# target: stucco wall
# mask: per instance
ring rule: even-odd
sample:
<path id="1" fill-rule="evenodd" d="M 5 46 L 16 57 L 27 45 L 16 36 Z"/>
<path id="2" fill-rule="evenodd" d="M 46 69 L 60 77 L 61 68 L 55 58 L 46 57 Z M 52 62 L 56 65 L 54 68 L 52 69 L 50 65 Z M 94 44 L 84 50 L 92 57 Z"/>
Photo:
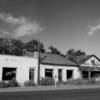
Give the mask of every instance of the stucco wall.
<path id="1" fill-rule="evenodd" d="M 41 64 L 41 69 L 40 67 L 41 72 L 40 70 L 40 76 L 41 78 L 45 78 L 45 69 L 53 69 L 53 79 L 54 77 L 56 81 L 58 81 L 58 73 L 58 69 L 62 69 L 62 79 L 63 81 L 67 81 L 67 70 L 73 70 L 73 79 L 77 79 L 80 78 L 80 73 L 78 68 L 77 67 L 65 66 L 59 66 L 47 65 Z M 55 78 L 56 75 L 57 77 Z"/>
<path id="2" fill-rule="evenodd" d="M 29 80 L 29 68 L 34 68 L 35 70 L 35 75 L 34 80 L 37 84 L 37 66 L 38 62 L 37 64 L 37 59 L 26 57 L 11 56 L 4 55 L 0 55 L 0 82 L 2 79 L 2 71 L 3 67 L 16 68 L 17 68 L 16 72 L 17 70 L 16 75 L 16 80 L 20 83 L 22 83 L 26 81 L 27 80 Z"/>
<path id="3" fill-rule="evenodd" d="M 16 80 L 20 83 L 22 83 L 28 80 L 29 80 L 29 69 L 32 68 L 34 69 L 34 82 L 37 83 L 37 77 L 38 73 L 37 75 L 38 69 L 38 59 L 36 58 L 25 57 L 13 56 L 4 55 L 0 55 L 0 81 L 2 81 L 2 75 L 3 67 L 14 68 L 18 69 L 16 71 Z M 77 79 L 80 78 L 80 73 L 78 67 L 65 66 L 61 66 L 45 65 L 41 64 L 40 67 L 40 78 L 45 78 L 45 69 L 53 69 L 53 77 L 57 82 L 58 80 L 58 69 L 62 69 L 62 79 L 63 81 L 67 81 L 67 70 L 73 70 L 73 79 Z M 57 76 L 56 78 L 54 77 Z"/>

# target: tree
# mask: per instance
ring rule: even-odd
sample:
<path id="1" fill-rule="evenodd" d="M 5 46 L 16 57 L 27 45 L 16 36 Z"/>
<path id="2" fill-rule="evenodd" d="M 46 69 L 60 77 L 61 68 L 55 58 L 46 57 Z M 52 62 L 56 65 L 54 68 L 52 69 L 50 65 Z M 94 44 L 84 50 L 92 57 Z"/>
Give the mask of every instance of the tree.
<path id="1" fill-rule="evenodd" d="M 24 43 L 19 40 L 17 40 L 9 38 L 0 38 L 0 53 L 3 54 L 16 55 L 21 56 L 19 55 L 23 55 L 23 51 Z"/>
<path id="2" fill-rule="evenodd" d="M 74 56 L 75 52 L 75 50 L 74 49 L 70 49 L 68 50 L 66 55 L 69 56 Z"/>
<path id="3" fill-rule="evenodd" d="M 62 55 L 60 51 L 56 48 L 52 46 L 49 47 L 50 51 L 51 54 L 55 54 Z"/>
<path id="4" fill-rule="evenodd" d="M 28 42 L 25 44 L 25 48 L 23 48 L 27 51 L 31 52 L 38 51 L 38 46 L 39 44 L 39 48 L 40 52 L 45 52 L 44 46 L 43 43 L 38 43 L 38 41 L 34 39 L 32 39 L 32 40 Z"/>
<path id="5" fill-rule="evenodd" d="M 33 52 L 37 50 L 38 46 L 37 43 L 38 45 L 37 41 L 32 39 L 32 40 L 26 43 L 25 46 L 26 51 Z"/>
<path id="6" fill-rule="evenodd" d="M 24 47 L 25 45 L 22 41 L 13 39 L 12 42 L 12 50 L 11 54 L 13 55 L 22 56 L 23 54 Z"/>
<path id="7" fill-rule="evenodd" d="M 84 55 L 85 57 L 86 53 L 80 50 L 77 50 L 75 53 L 76 56 L 83 56 Z"/>
<path id="8" fill-rule="evenodd" d="M 40 43 L 39 46 L 40 53 L 41 51 L 43 53 L 47 51 L 45 50 L 44 47 L 43 43 Z"/>
<path id="9" fill-rule="evenodd" d="M 79 62 L 83 60 L 86 56 L 86 53 L 84 51 L 72 49 L 69 49 L 67 52 L 66 57 L 68 57 L 68 59 L 72 60 L 78 63 Z"/>

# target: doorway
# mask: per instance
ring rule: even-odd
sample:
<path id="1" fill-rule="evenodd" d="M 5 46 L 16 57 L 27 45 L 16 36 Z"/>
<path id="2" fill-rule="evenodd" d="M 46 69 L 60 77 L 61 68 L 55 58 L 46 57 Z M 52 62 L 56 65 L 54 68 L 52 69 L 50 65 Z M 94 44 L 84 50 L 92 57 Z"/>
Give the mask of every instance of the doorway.
<path id="1" fill-rule="evenodd" d="M 73 77 L 73 70 L 67 70 L 67 80 L 70 79 L 74 78 Z"/>
<path id="2" fill-rule="evenodd" d="M 62 69 L 58 69 L 58 81 L 62 81 Z"/>

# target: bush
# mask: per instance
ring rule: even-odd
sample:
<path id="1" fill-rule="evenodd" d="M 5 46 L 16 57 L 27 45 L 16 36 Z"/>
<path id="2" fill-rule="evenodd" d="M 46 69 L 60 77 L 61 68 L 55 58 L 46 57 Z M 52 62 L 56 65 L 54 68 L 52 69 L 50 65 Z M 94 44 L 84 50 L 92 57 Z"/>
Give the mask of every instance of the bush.
<path id="1" fill-rule="evenodd" d="M 89 84 L 96 84 L 96 82 L 94 78 L 88 80 Z"/>
<path id="2" fill-rule="evenodd" d="M 17 81 L 16 80 L 12 80 L 8 82 L 7 86 L 10 87 L 19 87 L 19 85 Z"/>
<path id="3" fill-rule="evenodd" d="M 84 85 L 95 84 L 95 80 L 93 79 L 88 79 L 90 80 L 86 79 L 88 80 L 84 79 L 78 79 L 74 80 L 69 80 L 64 83 L 65 84 L 80 85 Z"/>
<path id="4" fill-rule="evenodd" d="M 46 86 L 50 85 L 49 86 L 56 84 L 55 83 L 54 79 L 53 79 L 49 77 L 45 77 L 47 78 L 42 78 L 40 82 L 40 85 Z"/>
<path id="5" fill-rule="evenodd" d="M 24 81 L 24 86 L 35 86 L 37 85 L 33 82 L 35 81 L 26 81 L 25 83 Z"/>
<path id="6" fill-rule="evenodd" d="M 6 88 L 7 87 L 7 83 L 3 81 L 1 81 L 0 84 L 0 88 Z"/>

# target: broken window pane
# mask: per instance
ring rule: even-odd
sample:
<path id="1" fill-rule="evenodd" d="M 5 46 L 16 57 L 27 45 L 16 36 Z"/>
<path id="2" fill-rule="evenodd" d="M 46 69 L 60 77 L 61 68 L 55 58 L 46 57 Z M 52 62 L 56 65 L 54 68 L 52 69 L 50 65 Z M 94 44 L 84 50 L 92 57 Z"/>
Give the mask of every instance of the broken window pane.
<path id="1" fill-rule="evenodd" d="M 2 80 L 8 81 L 9 80 L 15 80 L 16 78 L 16 68 L 12 68 L 4 67 L 3 68 Z"/>
<path id="2" fill-rule="evenodd" d="M 45 69 L 45 77 L 48 77 L 53 78 L 53 69 Z"/>

